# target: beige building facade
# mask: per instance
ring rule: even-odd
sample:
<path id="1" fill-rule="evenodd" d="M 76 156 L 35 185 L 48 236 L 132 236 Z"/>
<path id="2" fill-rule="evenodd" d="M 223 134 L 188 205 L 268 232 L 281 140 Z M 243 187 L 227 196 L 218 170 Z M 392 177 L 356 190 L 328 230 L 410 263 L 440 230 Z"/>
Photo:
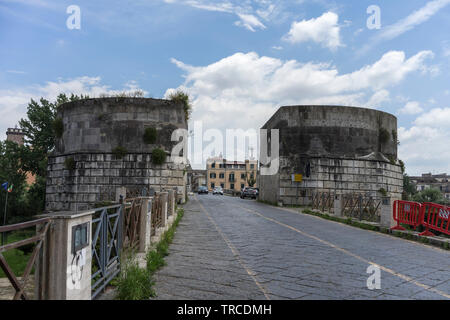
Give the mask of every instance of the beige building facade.
<path id="1" fill-rule="evenodd" d="M 228 161 L 221 157 L 215 157 L 207 160 L 206 170 L 207 186 L 209 190 L 213 190 L 217 185 L 225 189 L 230 190 L 239 191 L 245 187 L 253 186 L 254 187 L 258 187 L 257 175 L 258 169 L 258 160 L 232 161 Z"/>

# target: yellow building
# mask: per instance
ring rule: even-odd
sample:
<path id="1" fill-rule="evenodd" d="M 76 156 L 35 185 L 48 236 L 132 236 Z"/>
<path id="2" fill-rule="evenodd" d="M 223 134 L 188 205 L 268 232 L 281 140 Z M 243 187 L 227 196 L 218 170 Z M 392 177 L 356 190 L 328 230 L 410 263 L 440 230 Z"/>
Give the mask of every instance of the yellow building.
<path id="1" fill-rule="evenodd" d="M 217 185 L 225 189 L 239 191 L 245 187 L 251 186 L 251 182 L 253 182 L 253 187 L 258 187 L 257 175 L 258 167 L 258 160 L 245 160 L 245 162 L 239 161 L 228 161 L 220 157 L 207 159 L 207 186 L 209 190 L 213 190 Z"/>

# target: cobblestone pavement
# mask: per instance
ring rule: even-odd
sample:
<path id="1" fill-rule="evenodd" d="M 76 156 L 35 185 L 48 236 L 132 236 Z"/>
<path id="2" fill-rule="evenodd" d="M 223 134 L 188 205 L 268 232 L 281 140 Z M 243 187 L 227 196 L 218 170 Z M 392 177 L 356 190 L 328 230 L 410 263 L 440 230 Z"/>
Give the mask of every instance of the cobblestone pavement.
<path id="1" fill-rule="evenodd" d="M 202 195 L 191 199 L 186 207 L 186 213 L 179 226 L 165 266 L 157 275 L 155 286 L 159 299 L 363 299 L 450 299 L 450 252 L 379 233 L 363 230 L 296 212 L 292 209 L 278 208 L 252 201 L 224 196 Z M 367 286 L 367 268 L 372 264 L 377 264 L 381 270 L 381 289 L 369 290 Z"/>

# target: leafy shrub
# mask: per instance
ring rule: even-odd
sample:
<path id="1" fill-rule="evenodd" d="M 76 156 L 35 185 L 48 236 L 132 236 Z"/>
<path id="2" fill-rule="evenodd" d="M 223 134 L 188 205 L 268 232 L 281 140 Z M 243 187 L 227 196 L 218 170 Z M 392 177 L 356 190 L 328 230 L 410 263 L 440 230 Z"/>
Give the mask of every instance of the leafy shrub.
<path id="1" fill-rule="evenodd" d="M 120 300 L 147 300 L 151 297 L 155 296 L 155 292 L 152 288 L 152 283 L 150 275 L 147 270 L 139 267 L 137 261 L 131 261 L 124 266 L 121 277 L 118 282 L 117 293 L 118 291 L 117 298 Z"/>
<path id="2" fill-rule="evenodd" d="M 380 128 L 379 131 L 379 139 L 380 143 L 384 144 L 389 140 L 390 136 L 389 132 L 384 128 Z"/>
<path id="3" fill-rule="evenodd" d="M 383 188 L 381 188 L 377 191 L 383 196 L 387 196 L 387 191 Z"/>
<path id="4" fill-rule="evenodd" d="M 121 146 L 118 146 L 112 150 L 113 155 L 117 158 L 115 159 L 121 159 L 127 155 L 128 151 L 127 149 Z"/>
<path id="5" fill-rule="evenodd" d="M 172 101 L 176 102 L 180 102 L 183 104 L 184 108 L 185 115 L 186 121 L 188 121 L 190 117 L 192 110 L 192 106 L 190 103 L 189 95 L 180 90 L 179 90 L 174 93 L 171 93 L 168 98 Z"/>
<path id="6" fill-rule="evenodd" d="M 153 150 L 152 155 L 152 163 L 158 165 L 160 165 L 164 163 L 166 159 L 167 156 L 165 151 L 164 150 L 160 148 L 157 148 Z"/>
<path id="7" fill-rule="evenodd" d="M 64 126 L 62 118 L 56 118 L 53 122 L 53 128 L 55 136 L 55 137 L 60 138 L 62 137 L 64 130 Z"/>
<path id="8" fill-rule="evenodd" d="M 144 135 L 143 137 L 144 143 L 149 144 L 154 144 L 157 138 L 157 131 L 156 129 L 152 127 L 149 127 L 145 129 Z"/>
<path id="9" fill-rule="evenodd" d="M 64 165 L 67 170 L 75 170 L 76 168 L 76 163 L 74 159 L 75 158 L 70 157 L 68 158 L 66 158 L 64 162 Z"/>

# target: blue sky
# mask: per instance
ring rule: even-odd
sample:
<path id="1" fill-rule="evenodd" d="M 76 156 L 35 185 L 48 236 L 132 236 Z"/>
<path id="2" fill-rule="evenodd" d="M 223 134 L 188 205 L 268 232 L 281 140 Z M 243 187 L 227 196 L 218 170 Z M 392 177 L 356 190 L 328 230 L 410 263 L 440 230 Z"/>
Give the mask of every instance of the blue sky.
<path id="1" fill-rule="evenodd" d="M 398 117 L 400 143 L 398 156 L 406 162 L 407 172 L 412 175 L 428 172 L 450 172 L 450 102 L 450 0 L 370 1 L 353 1 L 297 0 L 287 1 L 265 0 L 223 1 L 195 0 L 99 1 L 0 0 L 0 138 L 5 138 L 4 132 L 26 114 L 26 104 L 30 99 L 42 96 L 52 99 L 60 92 L 87 93 L 91 96 L 141 88 L 150 97 L 161 98 L 173 89 L 182 88 L 190 93 L 194 106 L 193 121 L 202 121 L 203 130 L 258 129 L 281 105 L 306 103 L 351 105 L 373 108 L 392 113 Z M 77 5 L 81 11 L 81 29 L 67 29 L 66 21 L 70 15 L 66 11 L 70 5 Z M 366 22 L 370 15 L 366 12 L 369 5 L 378 5 L 381 13 L 381 28 L 369 29 Z"/>

